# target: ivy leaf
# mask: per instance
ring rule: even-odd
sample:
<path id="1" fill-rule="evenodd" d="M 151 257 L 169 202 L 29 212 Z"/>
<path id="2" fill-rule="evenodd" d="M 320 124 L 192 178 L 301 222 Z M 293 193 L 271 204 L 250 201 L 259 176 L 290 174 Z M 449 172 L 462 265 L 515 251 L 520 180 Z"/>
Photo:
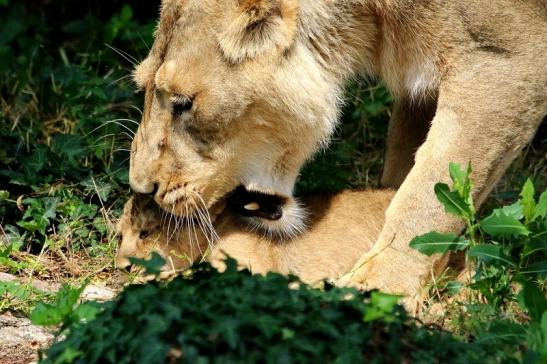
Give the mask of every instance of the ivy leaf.
<path id="1" fill-rule="evenodd" d="M 530 234 L 530 231 L 519 221 L 515 218 L 511 216 L 506 215 L 501 209 L 496 209 L 491 215 L 480 222 L 481 229 L 490 235 L 496 237 L 503 237 L 520 236 L 518 235 L 526 236 Z"/>
<path id="2" fill-rule="evenodd" d="M 53 303 L 50 304 L 42 302 L 38 303 L 32 312 L 30 318 L 34 324 L 47 326 L 52 325 L 57 325 L 63 322 L 64 319 L 73 313 L 80 296 L 87 284 L 86 282 L 80 287 L 74 288 L 68 285 L 63 285 L 57 294 Z"/>
<path id="3" fill-rule="evenodd" d="M 535 209 L 535 212 L 531 220 L 531 221 L 535 221 L 538 217 L 545 218 L 547 215 L 547 191 L 546 191 L 541 194 L 539 201 Z"/>
<path id="4" fill-rule="evenodd" d="M 467 202 L 456 192 L 450 191 L 448 185 L 441 183 L 437 183 L 434 188 L 435 193 L 438 199 L 443 205 L 447 213 L 450 213 L 459 217 L 467 218 L 471 218 L 471 211 Z"/>
<path id="5" fill-rule="evenodd" d="M 470 248 L 468 252 L 468 256 L 479 258 L 485 262 L 499 262 L 505 265 L 515 266 L 510 257 L 504 254 L 502 247 L 498 245 L 488 244 L 480 244 L 474 246 Z"/>
<path id="6" fill-rule="evenodd" d="M 519 299 L 521 303 L 527 310 L 532 320 L 532 321 L 540 323 L 543 313 L 547 311 L 547 300 L 541 289 L 535 284 L 531 281 L 527 281 L 523 284 L 523 288 L 519 294 Z"/>
<path id="7" fill-rule="evenodd" d="M 410 243 L 410 247 L 417 250 L 423 254 L 430 256 L 437 253 L 445 253 L 449 251 L 457 251 L 465 249 L 469 244 L 469 242 L 463 238 L 453 233 L 444 234 L 434 231 L 433 231 L 414 238 Z"/>
<path id="8" fill-rule="evenodd" d="M 525 183 L 520 193 L 520 197 L 521 197 L 520 201 L 522 205 L 523 209 L 523 213 L 526 219 L 526 221 L 530 221 L 533 217 L 536 209 L 536 205 L 534 197 L 535 193 L 534 183 L 528 178 Z"/>
<path id="9" fill-rule="evenodd" d="M 166 262 L 157 252 L 153 252 L 151 258 L 148 260 L 131 257 L 130 256 L 129 261 L 133 264 L 144 268 L 144 273 L 147 275 L 153 275 L 155 276 L 160 274 L 162 268 Z"/>

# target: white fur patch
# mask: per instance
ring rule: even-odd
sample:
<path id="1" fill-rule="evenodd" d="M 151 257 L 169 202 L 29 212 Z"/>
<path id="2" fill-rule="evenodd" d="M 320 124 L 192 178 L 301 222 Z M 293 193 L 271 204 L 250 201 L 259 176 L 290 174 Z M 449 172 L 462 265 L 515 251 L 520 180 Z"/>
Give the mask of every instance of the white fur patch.
<path id="1" fill-rule="evenodd" d="M 435 79 L 436 72 L 434 64 L 430 61 L 426 61 L 422 63 L 415 62 L 406 72 L 406 87 L 412 99 L 418 99 L 429 93 L 436 85 L 436 77 Z"/>
<path id="2" fill-rule="evenodd" d="M 269 237 L 275 237 L 283 239 L 291 239 L 303 233 L 307 228 L 307 223 L 308 213 L 304 207 L 299 204 L 297 200 L 291 198 L 282 208 L 282 217 L 277 220 L 270 220 L 254 217 L 245 217 L 244 220 L 248 223 L 252 230 L 262 232 Z"/>

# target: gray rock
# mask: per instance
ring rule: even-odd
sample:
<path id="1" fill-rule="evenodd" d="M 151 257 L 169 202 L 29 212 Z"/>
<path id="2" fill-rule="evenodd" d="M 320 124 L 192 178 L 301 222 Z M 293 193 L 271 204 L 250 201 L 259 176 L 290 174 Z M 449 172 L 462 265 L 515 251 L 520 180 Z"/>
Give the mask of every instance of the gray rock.
<path id="1" fill-rule="evenodd" d="M 52 331 L 44 328 L 33 325 L 29 319 L 21 317 L 17 317 L 9 313 L 0 314 L 0 364 L 24 364 L 36 362 L 38 358 L 37 354 L 39 349 L 44 349 L 50 344 L 54 337 Z"/>

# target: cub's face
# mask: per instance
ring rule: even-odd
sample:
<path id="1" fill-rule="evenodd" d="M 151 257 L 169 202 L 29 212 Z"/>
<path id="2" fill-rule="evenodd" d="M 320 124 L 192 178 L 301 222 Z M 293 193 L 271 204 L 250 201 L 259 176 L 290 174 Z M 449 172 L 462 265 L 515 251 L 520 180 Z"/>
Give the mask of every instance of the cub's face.
<path id="1" fill-rule="evenodd" d="M 338 93 L 332 91 L 334 81 L 323 75 L 317 62 L 300 38 L 299 11 L 296 0 L 164 0 L 155 43 L 150 55 L 135 69 L 135 80 L 146 92 L 143 118 L 132 145 L 130 168 L 130 183 L 135 192 L 152 194 L 160 207 L 174 215 L 194 217 L 201 210 L 210 210 L 213 205 L 241 184 L 249 190 L 290 197 L 297 174 L 304 161 L 327 139 L 334 126 Z"/>
<path id="2" fill-rule="evenodd" d="M 161 232 L 161 219 L 160 212 L 151 199 L 145 196 L 141 197 L 133 197 L 125 204 L 123 214 L 117 226 L 117 234 L 120 240 L 115 262 L 117 268 L 126 268 L 131 264 L 128 258 L 133 257 L 142 259 L 148 257 L 155 247 L 162 245 L 159 239 L 162 239 Z"/>
<path id="3" fill-rule="evenodd" d="M 192 225 L 188 220 L 164 213 L 150 196 L 136 194 L 127 201 L 124 207 L 124 211 L 117 225 L 117 234 L 119 238 L 119 245 L 115 262 L 117 268 L 126 268 L 131 265 L 129 257 L 148 259 L 153 251 L 167 260 L 163 270 L 168 271 L 184 269 L 197 259 L 203 258 L 208 250 L 217 239 L 216 235 L 212 231 L 213 227 L 211 221 L 201 220 Z"/>

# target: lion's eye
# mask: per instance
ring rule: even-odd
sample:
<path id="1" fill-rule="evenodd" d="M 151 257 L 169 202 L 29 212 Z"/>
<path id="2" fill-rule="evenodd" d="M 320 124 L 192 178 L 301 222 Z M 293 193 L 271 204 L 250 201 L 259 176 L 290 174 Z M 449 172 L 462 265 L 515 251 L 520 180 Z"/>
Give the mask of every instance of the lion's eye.
<path id="1" fill-rule="evenodd" d="M 171 100 L 173 108 L 173 115 L 175 116 L 179 116 L 186 112 L 190 111 L 191 110 L 193 105 L 193 101 L 191 97 L 184 95 L 177 94 L 172 97 Z"/>

